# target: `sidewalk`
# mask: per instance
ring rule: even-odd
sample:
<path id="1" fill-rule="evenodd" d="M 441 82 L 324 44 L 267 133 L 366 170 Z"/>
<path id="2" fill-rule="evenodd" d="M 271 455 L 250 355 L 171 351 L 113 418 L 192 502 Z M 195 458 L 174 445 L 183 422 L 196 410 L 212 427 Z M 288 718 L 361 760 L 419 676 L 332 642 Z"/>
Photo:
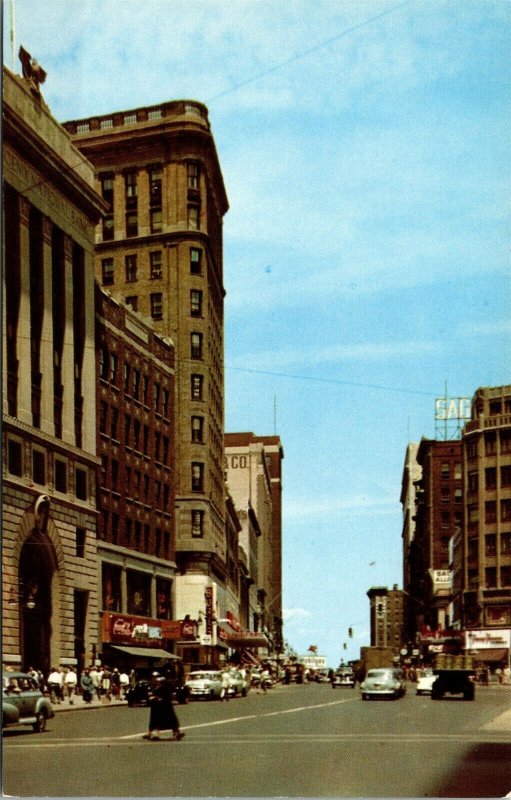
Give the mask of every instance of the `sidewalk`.
<path id="1" fill-rule="evenodd" d="M 84 710 L 95 708 L 108 708 L 122 706 L 127 706 L 127 701 L 125 700 L 112 699 L 111 702 L 95 699 L 89 703 L 85 703 L 81 695 L 76 695 L 73 699 L 73 703 L 66 699 L 56 704 L 52 704 L 53 710 L 57 713 Z"/>

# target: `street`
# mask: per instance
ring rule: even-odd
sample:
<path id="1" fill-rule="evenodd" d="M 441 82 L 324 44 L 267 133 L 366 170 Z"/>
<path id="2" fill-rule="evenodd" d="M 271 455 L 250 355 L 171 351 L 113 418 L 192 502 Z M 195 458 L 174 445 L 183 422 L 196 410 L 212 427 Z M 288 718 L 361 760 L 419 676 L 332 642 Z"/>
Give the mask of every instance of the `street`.
<path id="1" fill-rule="evenodd" d="M 4 794 L 19 796 L 194 796 L 268 797 L 283 796 L 503 797 L 511 791 L 511 686 L 478 687 L 474 703 L 452 698 L 434 702 L 427 696 L 415 696 L 415 686 L 409 682 L 406 697 L 396 701 L 361 701 L 359 689 L 332 688 L 327 684 L 277 686 L 264 695 L 252 692 L 246 697 L 223 702 L 195 702 L 175 707 L 186 735 L 182 742 L 150 742 L 141 738 L 147 727 L 148 709 L 123 706 L 58 713 L 42 735 L 29 730 L 8 730 L 3 737 Z"/>

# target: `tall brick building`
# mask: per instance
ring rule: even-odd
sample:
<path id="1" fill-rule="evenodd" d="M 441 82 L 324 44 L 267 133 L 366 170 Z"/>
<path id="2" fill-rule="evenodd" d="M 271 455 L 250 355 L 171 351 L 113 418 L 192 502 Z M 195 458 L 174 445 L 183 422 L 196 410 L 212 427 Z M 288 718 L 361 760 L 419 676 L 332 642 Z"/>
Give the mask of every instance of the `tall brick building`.
<path id="1" fill-rule="evenodd" d="M 158 333 L 170 337 L 175 347 L 175 502 L 173 510 L 176 539 L 176 616 L 197 619 L 199 614 L 225 616 L 227 591 L 226 504 L 223 456 L 224 406 L 224 298 L 222 252 L 222 222 L 228 203 L 206 107 L 193 101 L 177 101 L 65 123 L 74 143 L 94 165 L 97 190 L 108 205 L 108 213 L 96 231 L 95 272 L 100 285 L 152 320 Z M 205 639 L 215 645 L 214 632 Z"/>

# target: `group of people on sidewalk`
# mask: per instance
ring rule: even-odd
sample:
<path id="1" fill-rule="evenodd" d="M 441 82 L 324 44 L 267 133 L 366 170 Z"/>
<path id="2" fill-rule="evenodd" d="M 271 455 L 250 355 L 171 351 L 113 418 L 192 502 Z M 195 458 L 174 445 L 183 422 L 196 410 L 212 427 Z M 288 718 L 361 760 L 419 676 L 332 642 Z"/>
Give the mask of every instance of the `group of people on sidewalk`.
<path id="1" fill-rule="evenodd" d="M 59 667 L 52 667 L 46 681 L 39 680 L 42 691 L 48 690 L 52 704 L 58 704 L 67 699 L 70 704 L 74 704 L 74 698 L 81 693 L 84 703 L 90 703 L 96 699 L 103 702 L 109 702 L 123 699 L 130 684 L 130 677 L 126 672 L 121 672 L 115 667 L 112 671 L 107 665 L 98 667 L 86 667 L 82 672 L 79 680 L 74 667 L 63 668 Z"/>

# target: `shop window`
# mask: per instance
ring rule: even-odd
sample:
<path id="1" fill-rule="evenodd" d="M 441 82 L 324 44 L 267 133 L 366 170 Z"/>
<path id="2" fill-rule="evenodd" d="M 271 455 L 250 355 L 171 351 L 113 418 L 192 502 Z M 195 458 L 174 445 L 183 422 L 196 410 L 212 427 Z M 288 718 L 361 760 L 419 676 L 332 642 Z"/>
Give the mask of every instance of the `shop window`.
<path id="1" fill-rule="evenodd" d="M 158 619 L 172 619 L 172 603 L 171 601 L 172 585 L 171 581 L 161 578 L 157 578 L 156 583 L 157 611 L 156 615 Z"/>
<path id="2" fill-rule="evenodd" d="M 121 612 L 121 568 L 110 564 L 103 563 L 102 568 L 102 601 L 103 609 L 107 611 Z"/>
<path id="3" fill-rule="evenodd" d="M 127 599 L 128 613 L 131 614 L 145 616 L 150 616 L 150 594 L 151 578 L 150 574 L 127 570 Z"/>

